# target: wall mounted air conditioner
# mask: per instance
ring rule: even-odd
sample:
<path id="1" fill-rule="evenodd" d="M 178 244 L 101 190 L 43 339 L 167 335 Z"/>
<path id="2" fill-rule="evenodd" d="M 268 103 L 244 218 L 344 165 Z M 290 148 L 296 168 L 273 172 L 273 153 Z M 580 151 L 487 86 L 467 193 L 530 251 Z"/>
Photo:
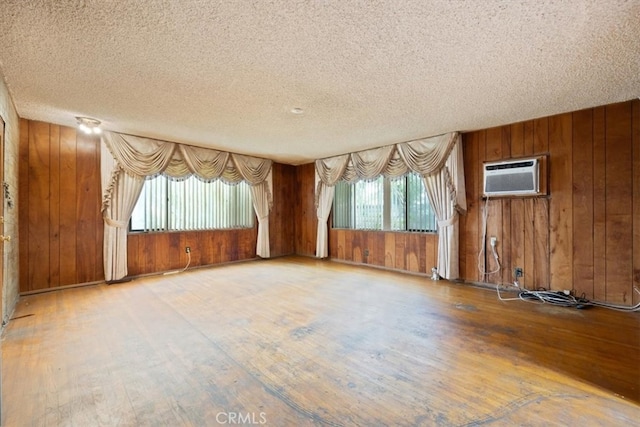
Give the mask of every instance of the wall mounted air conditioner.
<path id="1" fill-rule="evenodd" d="M 511 196 L 534 195 L 540 193 L 539 186 L 539 158 L 530 158 L 505 161 L 485 163 L 484 168 L 483 191 L 485 196 Z"/>

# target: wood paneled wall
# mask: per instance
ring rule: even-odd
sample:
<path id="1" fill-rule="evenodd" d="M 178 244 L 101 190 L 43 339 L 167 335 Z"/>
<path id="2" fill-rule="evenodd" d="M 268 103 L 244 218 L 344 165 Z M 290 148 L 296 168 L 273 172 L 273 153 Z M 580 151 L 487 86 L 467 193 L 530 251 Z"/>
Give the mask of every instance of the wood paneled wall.
<path id="1" fill-rule="evenodd" d="M 191 248 L 191 260 L 188 267 L 211 265 L 235 261 L 252 259 L 256 257 L 257 227 L 247 229 L 198 231 L 161 233 L 133 233 L 128 235 L 128 271 L 131 276 L 181 269 L 187 266 L 188 256 L 185 250 L 187 246 Z"/>
<path id="2" fill-rule="evenodd" d="M 41 122 L 20 119 L 19 210 L 20 256 L 20 293 L 104 280 L 102 259 L 103 225 L 100 209 L 101 204 L 99 154 L 99 138 L 77 133 L 75 129 Z"/>
<path id="3" fill-rule="evenodd" d="M 391 269 L 430 274 L 431 268 L 436 265 L 437 251 L 437 235 L 433 234 L 387 232 L 335 229 L 329 228 L 329 255 L 331 259 L 346 261 L 353 263 L 372 265 Z M 316 247 L 317 220 L 315 206 L 315 165 L 311 163 L 296 167 L 298 194 L 296 202 L 296 253 L 300 255 L 314 256 Z"/>
<path id="4" fill-rule="evenodd" d="M 100 208 L 101 204 L 100 153 L 99 138 L 87 136 L 71 128 L 35 121 L 20 119 L 20 209 L 19 213 L 20 233 L 20 293 L 104 280 L 103 263 L 103 223 Z M 138 275 L 184 268 L 187 263 L 186 245 L 191 248 L 191 267 L 256 258 L 257 226 L 252 229 L 197 232 L 153 233 L 130 234 L 128 241 L 128 263 L 129 275 Z M 270 221 L 271 253 L 275 256 L 294 253 L 294 237 L 295 211 L 291 200 L 296 197 L 295 166 L 274 164 L 273 174 L 274 190 L 273 195 L 274 203 Z"/>
<path id="5" fill-rule="evenodd" d="M 296 182 L 296 166 L 274 163 L 272 171 L 273 185 L 273 205 L 270 215 L 270 249 L 272 257 L 295 254 L 295 205 L 293 201 L 296 200 L 297 193 Z"/>
<path id="6" fill-rule="evenodd" d="M 461 219 L 460 254 L 461 274 L 466 281 L 511 282 L 513 267 L 523 267 L 523 284 L 529 288 L 574 289 L 588 298 L 625 304 L 637 303 L 640 298 L 633 290 L 633 285 L 640 287 L 640 101 L 636 100 L 463 134 L 468 214 Z M 103 280 L 102 253 L 103 228 L 100 208 L 99 144 L 97 139 L 76 133 L 75 129 L 36 121 L 20 120 L 20 292 L 26 292 Z M 129 239 L 130 274 L 142 274 L 181 268 L 186 264 L 185 245 L 192 248 L 192 266 L 255 258 L 256 228 L 249 230 L 190 233 L 138 234 Z M 311 256 L 315 254 L 317 222 L 314 201 L 314 164 L 296 166 L 274 165 L 274 205 L 270 227 L 272 256 L 294 253 Z M 533 155 L 547 156 L 548 196 L 492 199 L 488 203 L 487 236 L 497 236 L 497 250 L 502 269 L 500 274 L 483 277 L 478 270 L 483 202 L 481 195 L 483 161 L 523 157 Z M 330 230 L 329 247 L 331 258 L 427 274 L 436 261 L 437 239 L 435 235 L 337 230 Z M 496 267 L 491 257 L 480 257 L 487 271 Z"/>
<path id="7" fill-rule="evenodd" d="M 295 248 L 296 254 L 308 256 L 315 256 L 316 248 L 317 218 L 315 204 L 315 167 L 314 163 L 301 165 L 296 168 L 296 190 L 297 192 L 294 204 L 295 208 Z"/>
<path id="8" fill-rule="evenodd" d="M 640 296 L 632 290 L 634 285 L 640 288 L 640 101 L 636 100 L 463 134 L 468 211 L 461 221 L 461 271 L 466 281 L 512 282 L 513 267 L 522 267 L 524 271 L 523 283 L 527 288 L 572 289 L 579 295 L 584 293 L 587 298 L 630 305 L 640 301 Z M 531 155 L 548 155 L 548 196 L 491 199 L 488 204 L 487 236 L 496 236 L 498 240 L 497 250 L 502 268 L 501 273 L 483 277 L 478 271 L 478 257 L 481 247 L 483 201 L 482 196 L 482 166 L 484 161 L 516 158 Z M 486 271 L 492 270 L 496 266 L 492 258 L 487 256 Z M 484 254 L 491 254 L 488 244 Z"/>
<path id="9" fill-rule="evenodd" d="M 418 273 L 431 273 L 431 268 L 437 266 L 437 254 L 438 238 L 437 234 L 424 233 L 391 232 L 336 229 L 330 229 L 329 242 L 331 258 L 355 263 L 372 265 L 395 270 L 401 270 Z"/>

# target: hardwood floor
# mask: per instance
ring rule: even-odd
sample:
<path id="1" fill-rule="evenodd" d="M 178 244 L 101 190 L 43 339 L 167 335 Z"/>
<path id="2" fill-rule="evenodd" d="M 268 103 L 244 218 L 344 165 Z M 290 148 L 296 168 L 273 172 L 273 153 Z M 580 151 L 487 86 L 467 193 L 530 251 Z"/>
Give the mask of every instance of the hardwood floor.
<path id="1" fill-rule="evenodd" d="M 258 425 L 289 426 L 322 425 L 336 426 L 421 425 L 463 426 L 478 425 L 634 425 L 640 418 L 640 314 L 597 309 L 580 310 L 521 302 L 500 302 L 493 291 L 415 276 L 300 257 L 288 257 L 188 271 L 180 274 L 142 278 L 128 283 L 93 286 L 22 297 L 2 339 L 3 426 L 155 426 Z"/>

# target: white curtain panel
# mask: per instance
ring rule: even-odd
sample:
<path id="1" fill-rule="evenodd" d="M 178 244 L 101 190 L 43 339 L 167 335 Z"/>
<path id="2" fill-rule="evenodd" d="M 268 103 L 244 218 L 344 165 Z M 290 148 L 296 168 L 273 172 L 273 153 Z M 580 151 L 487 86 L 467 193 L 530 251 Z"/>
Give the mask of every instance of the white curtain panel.
<path id="1" fill-rule="evenodd" d="M 458 217 L 457 212 L 454 208 L 452 193 L 450 192 L 451 182 L 448 169 L 445 167 L 435 174 L 423 177 L 423 181 L 425 186 L 428 198 L 437 219 L 438 243 L 438 248 L 437 267 L 439 275 L 447 279 L 456 279 L 459 275 L 457 252 L 458 254 Z M 456 256 L 452 256 L 455 251 Z"/>
<path id="2" fill-rule="evenodd" d="M 177 179 L 182 179 L 194 175 L 206 181 L 221 179 L 230 184 L 245 180 L 252 186 L 252 194 L 254 209 L 258 218 L 258 230 L 257 254 L 263 257 L 269 257 L 269 211 L 272 205 L 269 181 L 272 165 L 271 160 L 194 147 L 163 141 L 109 132 L 105 132 L 102 139 L 101 174 L 103 199 L 102 210 L 105 223 L 105 239 L 104 243 L 105 261 L 105 280 L 110 281 L 120 280 L 127 275 L 127 230 L 128 224 L 146 177 L 162 174 Z"/>
<path id="3" fill-rule="evenodd" d="M 105 227 L 104 250 L 105 278 L 106 282 L 119 280 L 127 276 L 128 272 L 127 263 L 127 246 L 128 224 L 130 218 L 144 184 L 144 179 L 140 177 L 135 177 L 121 172 L 117 185 L 114 189 L 112 202 L 109 206 L 103 213 Z"/>
<path id="4" fill-rule="evenodd" d="M 316 202 L 316 211 L 318 222 L 317 228 L 316 257 L 320 258 L 324 258 L 328 257 L 328 219 L 331 211 L 335 190 L 335 186 L 329 186 L 324 184 L 321 180 L 317 180 L 316 194 L 318 195 Z"/>
<path id="5" fill-rule="evenodd" d="M 436 174 L 424 176 L 423 180 L 429 200 L 438 221 L 438 272 L 440 276 L 450 280 L 459 278 L 459 213 L 466 213 L 466 202 L 461 139 L 458 135 L 455 144 L 442 169 Z"/>
<path id="6" fill-rule="evenodd" d="M 128 274 L 127 263 L 127 232 L 128 222 L 144 183 L 144 178 L 127 174 L 116 162 L 104 144 L 101 144 L 101 171 L 103 190 L 103 196 L 108 187 L 109 203 L 103 204 L 104 234 L 104 244 L 103 248 L 105 281 L 110 282 L 122 279 Z"/>
<path id="7" fill-rule="evenodd" d="M 437 136 L 324 159 L 315 162 L 317 176 L 319 180 L 316 186 L 316 205 L 318 221 L 316 256 L 321 258 L 328 256 L 328 218 L 333 200 L 335 183 L 340 180 L 353 181 L 374 179 L 378 176 L 399 177 L 410 171 L 417 172 L 422 176 L 428 196 L 438 222 L 439 245 L 438 256 L 438 270 L 440 275 L 448 279 L 455 279 L 459 278 L 458 257 L 458 213 L 466 213 L 466 201 L 461 141 L 461 135 L 457 132 Z"/>
<path id="8" fill-rule="evenodd" d="M 251 191 L 253 204 L 258 220 L 258 229 L 257 246 L 256 251 L 257 255 L 263 258 L 270 258 L 269 229 L 269 213 L 271 206 L 271 194 L 269 188 L 269 182 L 266 180 L 258 184 L 250 187 Z"/>

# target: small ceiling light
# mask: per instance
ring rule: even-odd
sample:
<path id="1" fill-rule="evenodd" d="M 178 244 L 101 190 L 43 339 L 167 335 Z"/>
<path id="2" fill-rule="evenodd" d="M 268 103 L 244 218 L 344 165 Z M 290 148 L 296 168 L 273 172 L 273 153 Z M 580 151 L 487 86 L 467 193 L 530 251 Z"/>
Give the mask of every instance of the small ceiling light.
<path id="1" fill-rule="evenodd" d="M 96 119 L 85 117 L 76 117 L 78 125 L 78 128 L 82 131 L 87 134 L 100 134 L 101 132 L 100 126 L 101 122 Z"/>
<path id="2" fill-rule="evenodd" d="M 298 115 L 300 115 L 304 113 L 304 110 L 302 108 L 298 107 L 295 107 L 291 109 L 291 113 Z"/>

